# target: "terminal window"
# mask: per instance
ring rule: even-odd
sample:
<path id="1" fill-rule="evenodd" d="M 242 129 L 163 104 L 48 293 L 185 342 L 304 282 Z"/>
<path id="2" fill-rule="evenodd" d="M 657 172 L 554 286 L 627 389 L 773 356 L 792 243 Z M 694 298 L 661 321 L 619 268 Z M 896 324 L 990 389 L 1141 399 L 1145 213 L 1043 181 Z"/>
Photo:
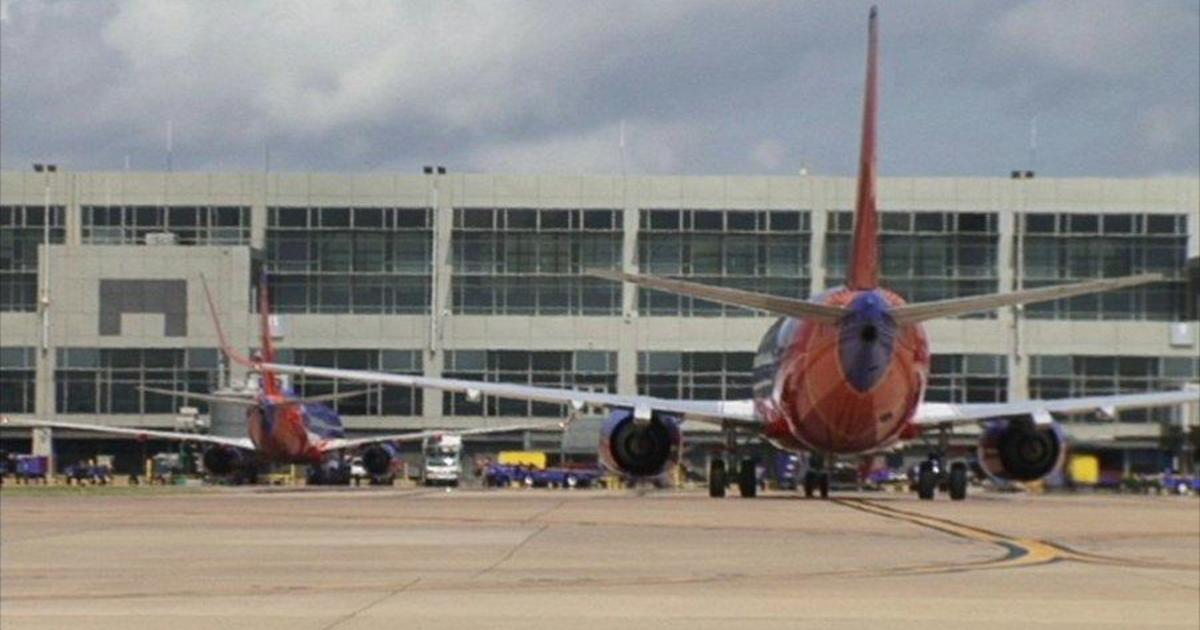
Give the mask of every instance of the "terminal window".
<path id="1" fill-rule="evenodd" d="M 455 210 L 451 249 L 453 270 L 452 291 L 452 310 L 460 314 L 548 315 L 616 315 L 621 310 L 621 288 L 619 284 L 582 275 L 588 269 L 614 269 L 620 267 L 622 255 L 622 212 L 611 209 L 460 208 Z"/>
<path id="2" fill-rule="evenodd" d="M 432 225 L 431 210 L 423 208 L 270 207 L 268 211 L 268 224 L 266 235 L 267 265 L 273 308 L 280 313 L 424 314 L 429 311 L 431 278 Z"/>
<path id="3" fill-rule="evenodd" d="M 422 389 L 410 387 L 371 385 L 325 379 L 309 379 L 303 376 L 294 376 L 293 386 L 299 396 L 314 396 L 362 391 L 363 395 L 344 398 L 326 403 L 342 415 L 351 416 L 419 416 L 422 412 Z M 380 371 L 397 374 L 418 375 L 422 373 L 422 354 L 419 350 L 337 349 L 288 349 L 278 350 L 278 360 L 283 363 L 340 369 Z"/>
<path id="4" fill-rule="evenodd" d="M 639 394 L 672 399 L 725 400 L 750 399 L 752 395 L 754 352 L 638 352 L 637 386 Z"/>
<path id="5" fill-rule="evenodd" d="M 616 392 L 616 353 L 607 351 L 452 350 L 446 353 L 445 377 L 491 382 L 520 384 L 601 392 Z M 568 414 L 566 405 L 486 396 L 476 402 L 469 401 L 465 394 L 445 392 L 443 396 L 444 414 L 454 416 L 524 417 L 543 417 L 566 418 Z"/>
<path id="6" fill-rule="evenodd" d="M 810 287 L 810 212 L 802 210 L 771 210 L 642 209 L 639 214 L 638 267 L 641 272 L 659 275 L 683 277 L 690 281 L 794 298 L 807 298 Z M 638 289 L 638 310 L 641 315 L 662 316 L 750 316 L 763 313 L 694 298 L 646 289 Z"/>
<path id="7" fill-rule="evenodd" d="M 43 243 L 46 236 L 46 208 L 42 206 L 18 206 L 6 205 L 0 207 L 0 312 L 35 312 L 37 308 L 38 280 L 38 247 Z M 65 237 L 65 209 L 61 206 L 51 206 L 49 214 L 49 239 L 51 244 L 63 244 Z"/>
<path id="8" fill-rule="evenodd" d="M 1030 367 L 1029 390 L 1030 397 L 1050 399 L 1178 389 L 1200 376 L 1200 360 L 1190 357 L 1125 356 L 1099 355 L 1036 355 L 1031 357 Z M 1173 410 L 1166 408 L 1121 411 L 1120 418 L 1126 422 L 1163 421 L 1171 418 Z"/>
<path id="9" fill-rule="evenodd" d="M 897 293 L 910 302 L 926 302 L 996 292 L 999 285 L 997 257 L 999 239 L 998 218 L 995 213 L 979 213 L 928 211 L 903 212 L 887 211 L 880 213 L 880 264 L 881 284 Z M 826 287 L 844 284 L 853 226 L 853 214 L 848 211 L 836 211 L 829 214 L 825 241 L 827 274 Z M 994 317 L 994 314 L 972 314 L 966 317 Z"/>
<path id="10" fill-rule="evenodd" d="M 209 393 L 218 383 L 218 365 L 217 350 L 211 348 L 155 349 L 79 348 L 73 347 L 56 349 L 55 390 L 56 409 L 59 414 L 175 414 L 181 406 L 195 406 L 203 413 L 208 410 L 205 402 L 187 398 L 141 391 L 139 387 L 151 387 L 200 393 Z"/>
<path id="11" fill-rule="evenodd" d="M 11 413 L 31 413 L 35 412 L 36 388 L 36 353 L 34 347 L 0 347 L 0 412 Z"/>
<path id="12" fill-rule="evenodd" d="M 977 354 L 936 354 L 932 356 L 926 400 L 933 402 L 960 403 L 976 403 L 1005 402 L 1007 398 L 1007 358 L 1003 355 Z"/>
<path id="13" fill-rule="evenodd" d="M 250 244 L 250 208 L 246 206 L 207 206 L 83 205 L 82 210 L 82 243 L 94 245 L 146 245 L 148 234 L 171 233 L 175 244 L 229 246 Z"/>
<path id="14" fill-rule="evenodd" d="M 1166 281 L 1122 290 L 1030 305 L 1023 309 L 1027 317 L 1046 319 L 1077 319 L 1182 321 L 1186 316 L 1187 285 L 1185 270 L 1187 239 L 1187 216 L 1182 214 L 1094 214 L 1030 213 L 1022 216 L 1014 247 L 1020 256 L 1024 287 L 1028 288 L 1100 278 L 1155 272 L 1164 274 Z"/>

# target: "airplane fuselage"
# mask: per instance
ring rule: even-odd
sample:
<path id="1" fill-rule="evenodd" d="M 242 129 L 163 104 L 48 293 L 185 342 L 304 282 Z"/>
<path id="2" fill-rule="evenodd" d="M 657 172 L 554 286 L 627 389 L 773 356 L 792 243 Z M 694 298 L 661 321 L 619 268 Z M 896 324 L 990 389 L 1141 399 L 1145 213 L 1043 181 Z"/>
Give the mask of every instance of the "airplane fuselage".
<path id="1" fill-rule="evenodd" d="M 287 397 L 274 397 L 262 396 L 262 404 L 248 408 L 247 415 L 249 436 L 255 445 L 261 459 L 275 463 L 320 464 L 328 455 L 319 446 L 324 439 L 344 437 L 344 432 L 336 412 L 324 406 L 287 401 Z"/>
<path id="2" fill-rule="evenodd" d="M 755 363 L 755 405 L 766 422 L 765 437 L 784 450 L 840 454 L 861 453 L 885 448 L 906 435 L 926 388 L 930 359 L 927 337 L 921 324 L 897 325 L 889 310 L 905 303 L 898 295 L 885 289 L 862 291 L 834 289 L 815 297 L 814 302 L 845 308 L 848 315 L 835 325 L 783 317 L 772 326 L 761 343 Z"/>

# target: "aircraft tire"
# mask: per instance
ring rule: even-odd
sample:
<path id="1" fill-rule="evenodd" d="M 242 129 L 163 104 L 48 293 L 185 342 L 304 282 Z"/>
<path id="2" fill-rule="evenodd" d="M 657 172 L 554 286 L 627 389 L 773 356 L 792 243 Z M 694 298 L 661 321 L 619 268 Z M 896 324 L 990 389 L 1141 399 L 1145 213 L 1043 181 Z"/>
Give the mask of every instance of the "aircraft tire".
<path id="1" fill-rule="evenodd" d="M 757 494 L 757 488 L 756 461 L 752 458 L 746 458 L 742 460 L 738 473 L 738 483 L 740 496 L 743 498 L 755 498 Z"/>
<path id="2" fill-rule="evenodd" d="M 810 470 L 805 473 L 803 482 L 804 490 L 804 494 L 806 498 L 813 498 L 817 488 L 817 473 Z"/>
<path id="3" fill-rule="evenodd" d="M 709 496 L 712 498 L 723 498 L 726 493 L 726 469 L 724 459 L 716 458 L 711 461 L 709 467 L 708 481 L 709 487 Z"/>
<path id="4" fill-rule="evenodd" d="M 821 472 L 818 477 L 818 490 L 821 499 L 828 499 L 830 487 L 830 476 L 828 472 Z"/>
<path id="5" fill-rule="evenodd" d="M 960 501 L 965 499 L 967 495 L 968 483 L 968 472 L 966 464 L 962 462 L 955 462 L 950 466 L 948 487 L 950 498 L 955 501 Z"/>
<path id="6" fill-rule="evenodd" d="M 918 498 L 922 500 L 933 500 L 938 483 L 937 474 L 931 461 L 926 461 L 921 463 L 918 471 L 917 488 Z"/>

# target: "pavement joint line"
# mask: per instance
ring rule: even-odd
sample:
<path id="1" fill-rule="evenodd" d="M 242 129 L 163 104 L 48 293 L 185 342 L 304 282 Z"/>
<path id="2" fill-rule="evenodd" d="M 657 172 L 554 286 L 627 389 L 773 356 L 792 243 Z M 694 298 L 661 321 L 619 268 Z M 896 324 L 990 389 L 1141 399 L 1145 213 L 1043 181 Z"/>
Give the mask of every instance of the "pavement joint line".
<path id="1" fill-rule="evenodd" d="M 422 580 L 419 576 L 403 584 L 399 587 L 370 602 L 356 610 L 340 618 L 325 626 L 320 630 L 331 630 L 342 624 L 355 618 L 364 612 L 389 599 L 404 592 Z"/>
<path id="2" fill-rule="evenodd" d="M 543 523 L 539 528 L 532 532 L 517 544 L 510 549 L 503 557 L 473 575 L 472 579 L 478 578 L 489 573 L 512 558 L 516 553 L 532 540 L 550 527 L 549 523 Z"/>

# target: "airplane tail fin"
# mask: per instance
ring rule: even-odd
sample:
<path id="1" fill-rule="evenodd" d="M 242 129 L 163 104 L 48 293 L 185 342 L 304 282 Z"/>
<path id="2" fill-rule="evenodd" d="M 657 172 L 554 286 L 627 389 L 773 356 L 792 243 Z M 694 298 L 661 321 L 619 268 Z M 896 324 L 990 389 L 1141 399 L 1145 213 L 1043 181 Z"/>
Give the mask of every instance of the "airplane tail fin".
<path id="1" fill-rule="evenodd" d="M 847 287 L 858 290 L 869 290 L 878 287 L 878 222 L 876 204 L 876 130 L 878 102 L 878 54 L 877 7 L 870 8 L 867 62 L 863 110 L 859 168 L 853 238 L 846 283 Z"/>
<path id="2" fill-rule="evenodd" d="M 232 361 L 247 367 L 254 367 L 255 365 L 251 359 L 241 354 L 232 348 L 224 331 L 215 304 L 213 297 L 205 277 L 201 274 L 201 280 L 206 296 L 207 303 L 209 310 L 220 345 L 222 353 Z"/>
<path id="3" fill-rule="evenodd" d="M 276 363 L 276 356 L 272 333 L 267 271 L 263 271 L 259 283 L 260 347 L 260 363 Z M 269 395 L 276 395 L 281 393 L 281 387 L 277 375 L 268 370 L 262 370 L 261 375 L 263 380 L 265 393 Z"/>
<path id="4" fill-rule="evenodd" d="M 232 361 L 252 369 L 259 369 L 260 363 L 274 363 L 275 353 L 272 339 L 269 319 L 270 315 L 266 284 L 266 274 L 264 273 L 260 284 L 259 297 L 260 325 L 260 349 L 256 358 L 247 357 L 237 351 L 230 345 L 217 312 L 212 294 L 203 275 L 201 278 L 210 312 L 219 340 L 222 353 Z M 282 391 L 276 374 L 260 369 L 262 382 L 263 392 L 269 395 L 278 394 Z"/>

